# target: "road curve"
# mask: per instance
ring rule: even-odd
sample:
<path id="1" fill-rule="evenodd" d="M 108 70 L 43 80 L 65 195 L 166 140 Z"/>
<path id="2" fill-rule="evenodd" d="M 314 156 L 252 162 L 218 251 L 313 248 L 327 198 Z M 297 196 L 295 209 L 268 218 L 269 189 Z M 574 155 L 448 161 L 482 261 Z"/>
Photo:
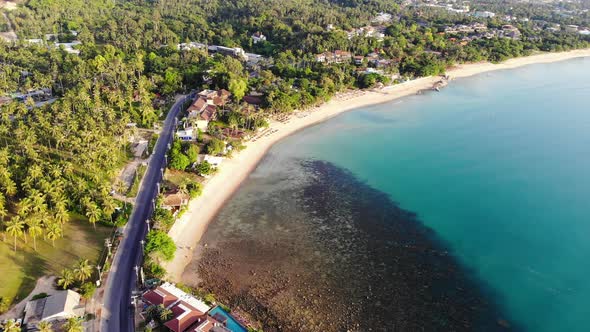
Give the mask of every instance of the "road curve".
<path id="1" fill-rule="evenodd" d="M 157 194 L 157 184 L 162 178 L 162 170 L 165 166 L 165 156 L 168 149 L 168 144 L 172 141 L 177 116 L 181 110 L 184 102 L 189 98 L 194 97 L 194 93 L 178 100 L 171 108 L 166 118 L 140 187 L 131 216 L 129 220 L 122 239 L 114 258 L 105 289 L 100 329 L 101 332 L 134 331 L 135 326 L 134 317 L 135 309 L 132 304 L 132 292 L 136 289 L 137 274 L 134 266 L 141 266 L 142 255 L 141 240 L 145 239 L 147 232 L 147 225 L 145 221 L 150 218 L 153 212 L 153 200 Z"/>

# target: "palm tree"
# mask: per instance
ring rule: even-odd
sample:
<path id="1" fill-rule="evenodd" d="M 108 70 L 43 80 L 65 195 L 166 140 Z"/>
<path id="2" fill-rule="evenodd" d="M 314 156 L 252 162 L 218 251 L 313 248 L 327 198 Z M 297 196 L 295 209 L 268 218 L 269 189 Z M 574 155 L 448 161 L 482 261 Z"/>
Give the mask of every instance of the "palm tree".
<path id="1" fill-rule="evenodd" d="M 65 205 L 60 205 L 63 203 L 58 203 L 61 204 L 56 206 L 56 210 L 54 216 L 55 221 L 62 227 L 70 220 L 70 215 L 66 208 L 65 209 Z"/>
<path id="2" fill-rule="evenodd" d="M 121 195 L 124 195 L 127 188 L 127 185 L 121 180 L 119 179 L 115 182 L 114 187 L 115 191 Z"/>
<path id="3" fill-rule="evenodd" d="M 14 319 L 9 319 L 4 325 L 4 331 L 7 332 L 21 332 L 21 328 Z"/>
<path id="4" fill-rule="evenodd" d="M 47 228 L 46 237 L 50 240 L 52 241 L 52 246 L 55 247 L 55 240 L 61 237 L 63 233 L 62 234 L 62 229 L 58 223 L 54 222 L 48 224 Z"/>
<path id="5" fill-rule="evenodd" d="M 6 181 L 5 179 L 4 188 L 4 190 L 7 196 L 11 197 L 15 195 L 17 191 L 16 183 L 11 179 L 9 177 Z"/>
<path id="6" fill-rule="evenodd" d="M 51 323 L 47 321 L 42 321 L 37 324 L 37 328 L 39 332 L 52 332 L 54 331 Z"/>
<path id="7" fill-rule="evenodd" d="M 187 188 L 187 184 L 185 181 L 178 186 L 178 194 L 182 195 L 183 196 L 187 195 L 189 192 Z"/>
<path id="8" fill-rule="evenodd" d="M 109 196 L 107 196 L 103 201 L 103 205 L 102 203 L 103 208 L 103 212 L 107 217 L 108 215 L 112 224 L 112 218 L 114 211 L 115 213 L 116 205 L 113 199 Z"/>
<path id="9" fill-rule="evenodd" d="M 75 279 L 74 273 L 72 270 L 68 269 L 63 269 L 60 274 L 60 276 L 57 283 L 60 286 L 65 290 L 66 289 L 74 283 Z"/>
<path id="10" fill-rule="evenodd" d="M 151 305 L 147 307 L 146 312 L 146 321 L 148 322 L 151 320 L 155 320 L 159 319 L 159 317 L 160 307 L 156 305 Z"/>
<path id="11" fill-rule="evenodd" d="M 86 216 L 88 217 L 89 221 L 89 222 L 93 224 L 94 229 L 96 229 L 96 225 L 95 227 L 96 222 L 100 219 L 101 213 L 100 209 L 93 203 L 91 203 L 86 212 Z"/>
<path id="12" fill-rule="evenodd" d="M 34 246 L 34 250 L 37 251 L 36 246 L 36 237 L 42 234 L 43 234 L 43 229 L 42 229 L 40 220 L 35 216 L 33 216 L 33 217 L 29 219 L 27 223 L 28 229 L 28 234 L 33 238 Z"/>
<path id="13" fill-rule="evenodd" d="M 14 238 L 14 250 L 16 253 L 16 241 L 17 237 L 19 237 L 23 235 L 24 223 L 19 215 L 13 217 L 10 221 L 6 223 L 6 232 L 11 236 Z"/>
<path id="14" fill-rule="evenodd" d="M 36 180 L 40 179 L 43 175 L 43 168 L 38 164 L 33 164 L 29 169 L 29 176 L 32 180 Z"/>
<path id="15" fill-rule="evenodd" d="M 64 331 L 67 332 L 83 332 L 82 319 L 79 317 L 71 317 L 73 318 L 69 318 L 64 326 Z"/>
<path id="16" fill-rule="evenodd" d="M 93 269 L 92 265 L 90 265 L 88 260 L 86 259 L 80 259 L 75 266 L 74 270 L 74 274 L 75 276 L 80 282 L 84 282 L 86 280 L 91 276 Z"/>
<path id="17" fill-rule="evenodd" d="M 171 317 L 173 313 L 170 309 L 166 308 L 161 308 L 159 312 L 159 317 L 162 322 L 168 321 Z"/>

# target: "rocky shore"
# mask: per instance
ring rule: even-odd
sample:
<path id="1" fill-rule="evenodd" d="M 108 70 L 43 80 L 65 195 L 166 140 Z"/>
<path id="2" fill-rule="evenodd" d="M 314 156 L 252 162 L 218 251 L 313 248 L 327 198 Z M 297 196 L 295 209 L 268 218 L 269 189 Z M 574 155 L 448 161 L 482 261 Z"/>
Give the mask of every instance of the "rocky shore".
<path id="1" fill-rule="evenodd" d="M 349 173 L 323 162 L 310 162 L 303 165 L 306 181 L 294 181 L 292 173 L 247 184 L 213 223 L 204 240 L 211 244 L 202 249 L 200 259 L 192 262 L 183 276 L 184 282 L 210 290 L 223 302 L 246 311 L 263 324 L 265 331 L 399 331 L 440 330 L 441 326 L 447 331 L 506 330 L 510 320 L 502 315 L 483 286 L 455 260 L 442 243 L 409 212 L 401 209 L 384 194 L 358 181 Z M 285 183 L 300 183 L 286 187 Z M 275 187 L 270 193 L 269 186 Z"/>

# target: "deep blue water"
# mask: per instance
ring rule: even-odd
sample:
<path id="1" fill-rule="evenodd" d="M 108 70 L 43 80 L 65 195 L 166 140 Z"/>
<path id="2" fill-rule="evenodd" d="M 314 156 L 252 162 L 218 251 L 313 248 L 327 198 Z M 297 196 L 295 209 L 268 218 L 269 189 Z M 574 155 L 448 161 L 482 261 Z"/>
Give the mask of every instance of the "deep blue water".
<path id="1" fill-rule="evenodd" d="M 390 103 L 349 112 L 290 137 L 273 147 L 271 155 L 300 159 L 325 161 L 350 172 L 361 181 L 387 194 L 404 209 L 416 213 L 418 219 L 444 241 L 454 256 L 493 292 L 495 301 L 507 311 L 512 322 L 530 331 L 589 331 L 590 325 L 590 162 L 590 57 L 557 63 L 533 65 L 511 70 L 493 72 L 455 81 L 441 92 L 409 97 Z"/>

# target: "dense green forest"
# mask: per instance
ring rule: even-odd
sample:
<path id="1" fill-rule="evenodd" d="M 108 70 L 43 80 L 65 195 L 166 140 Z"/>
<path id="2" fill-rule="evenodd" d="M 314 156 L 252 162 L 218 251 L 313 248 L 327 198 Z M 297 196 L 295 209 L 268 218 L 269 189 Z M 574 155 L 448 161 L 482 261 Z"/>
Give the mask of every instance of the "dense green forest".
<path id="1" fill-rule="evenodd" d="M 50 90 L 54 102 L 42 105 L 29 98 L 5 103 L 0 111 L 0 230 L 9 241 L 40 236 L 49 239 L 60 237 L 71 212 L 86 216 L 91 223 L 101 222 L 110 223 L 120 203 L 110 195 L 115 173 L 128 159 L 129 122 L 150 129 L 165 115 L 165 108 L 153 101 L 169 98 L 180 92 L 201 88 L 229 89 L 234 99 L 222 121 L 231 121 L 247 129 L 251 114 L 243 112 L 242 97 L 253 91 L 261 93 L 262 103 L 258 112 L 267 115 L 312 106 L 325 101 L 342 89 L 371 87 L 379 82 L 390 83 L 390 74 L 398 73 L 404 78 L 442 74 L 449 65 L 471 61 L 499 61 L 540 51 L 557 51 L 588 47 L 590 38 L 576 34 L 540 29 L 533 21 L 512 23 L 523 33 L 520 39 L 495 38 L 459 43 L 443 33 L 445 25 L 474 23 L 474 18 L 386 0 L 150 0 L 28 0 L 6 14 L 20 40 L 13 42 L 0 42 L 0 94 L 7 96 L 43 89 Z M 203 49 L 179 51 L 176 44 L 190 41 L 239 48 L 273 59 L 270 66 L 248 65 L 233 57 L 209 54 Z M 380 73 L 363 74 L 352 60 L 328 65 L 315 60 L 315 54 L 343 50 L 363 57 L 372 52 L 389 61 Z M 588 14 L 574 18 L 557 18 L 544 5 L 534 6 L 514 6 L 505 14 L 522 15 L 567 24 L 588 22 Z M 393 20 L 383 23 L 383 38 L 347 35 L 347 31 L 372 24 L 371 19 L 381 12 L 393 14 Z M 56 39 L 62 42 L 80 41 L 77 54 L 55 47 L 32 43 L 27 39 Z M 506 2 L 484 2 L 480 8 L 501 11 Z M 492 28 L 506 23 L 498 17 L 484 21 Z M 251 35 L 256 32 L 264 34 L 267 40 L 254 44 Z M 2 18 L 2 30 L 8 29 Z"/>

